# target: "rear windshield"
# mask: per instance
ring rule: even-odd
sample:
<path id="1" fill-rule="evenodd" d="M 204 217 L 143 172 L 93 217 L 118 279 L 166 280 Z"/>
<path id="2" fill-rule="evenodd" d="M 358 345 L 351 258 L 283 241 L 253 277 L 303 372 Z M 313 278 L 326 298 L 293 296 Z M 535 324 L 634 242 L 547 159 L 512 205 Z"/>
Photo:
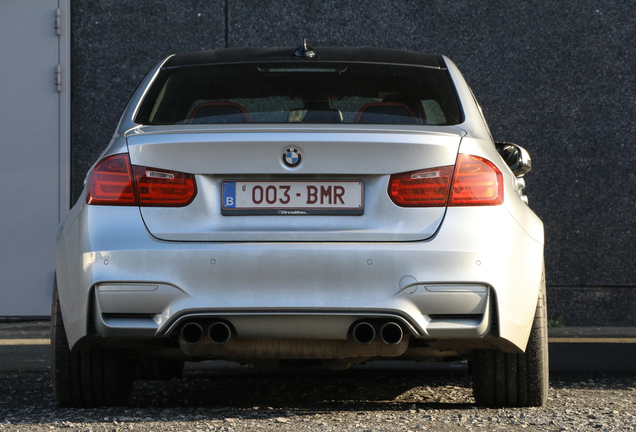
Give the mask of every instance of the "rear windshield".
<path id="1" fill-rule="evenodd" d="M 451 125 L 461 123 L 462 116 L 454 86 L 446 70 L 425 67 L 358 63 L 295 63 L 209 65 L 162 69 L 141 103 L 135 123 L 151 125 L 197 124 L 281 123 L 336 123 L 427 125 Z"/>

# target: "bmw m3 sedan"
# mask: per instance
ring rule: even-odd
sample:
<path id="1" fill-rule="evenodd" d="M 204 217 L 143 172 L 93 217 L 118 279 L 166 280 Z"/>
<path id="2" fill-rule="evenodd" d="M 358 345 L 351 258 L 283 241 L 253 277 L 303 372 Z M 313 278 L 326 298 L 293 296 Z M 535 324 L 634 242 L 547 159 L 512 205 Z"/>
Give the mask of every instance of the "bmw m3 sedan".
<path id="1" fill-rule="evenodd" d="M 58 229 L 56 249 L 56 277 L 52 305 L 53 389 L 59 406 L 85 407 L 126 404 L 135 379 L 168 379 L 179 374 L 184 362 L 222 359 L 266 368 L 313 367 L 341 370 L 372 360 L 469 360 L 476 404 L 487 406 L 540 406 L 546 402 L 548 387 L 547 333 L 542 223 L 528 206 L 523 175 L 532 167 L 529 155 L 520 145 L 494 142 L 479 106 L 457 67 L 446 57 L 406 51 L 374 48 L 309 48 L 305 44 L 299 48 L 248 48 L 207 51 L 168 56 L 152 69 L 134 93 L 107 148 L 89 171 L 83 193 Z"/>

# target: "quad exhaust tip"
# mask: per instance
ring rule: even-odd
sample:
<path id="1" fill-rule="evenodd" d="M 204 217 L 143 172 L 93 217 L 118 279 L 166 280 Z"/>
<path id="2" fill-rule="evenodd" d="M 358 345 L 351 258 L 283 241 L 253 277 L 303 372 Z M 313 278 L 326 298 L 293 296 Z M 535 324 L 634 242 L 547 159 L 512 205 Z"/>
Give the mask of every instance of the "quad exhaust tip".
<path id="1" fill-rule="evenodd" d="M 199 324 L 194 322 L 189 322 L 182 327 L 181 332 L 181 336 L 186 343 L 193 345 L 200 343 L 203 339 L 204 335 L 203 327 Z"/>
<path id="2" fill-rule="evenodd" d="M 188 322 L 181 328 L 181 337 L 187 344 L 194 345 L 201 343 L 206 333 L 201 325 L 195 322 Z M 229 326 L 222 322 L 214 322 L 207 328 L 207 335 L 211 342 L 218 344 L 225 344 L 231 339 L 231 330 Z"/>
<path id="3" fill-rule="evenodd" d="M 214 322 L 208 329 L 208 336 L 210 340 L 214 343 L 219 344 L 225 344 L 230 340 L 231 336 L 231 331 L 230 327 L 226 324 L 222 322 Z"/>
<path id="4" fill-rule="evenodd" d="M 379 335 L 381 340 L 388 345 L 398 345 L 403 340 L 404 334 L 400 325 L 395 322 L 386 322 L 380 329 Z M 370 344 L 376 339 L 376 331 L 374 326 L 368 322 L 363 321 L 355 325 L 352 331 L 352 334 L 355 341 L 361 344 Z"/>
<path id="5" fill-rule="evenodd" d="M 401 326 L 394 322 L 387 322 L 380 328 L 380 337 L 383 342 L 389 345 L 398 345 L 402 340 L 404 335 Z M 218 344 L 226 344 L 231 338 L 232 333 L 230 327 L 224 323 L 219 321 L 211 324 L 207 330 L 207 335 L 211 342 Z M 364 321 L 355 325 L 352 331 L 352 334 L 355 341 L 361 344 L 370 344 L 376 339 L 376 331 L 373 325 Z M 189 322 L 184 325 L 181 330 L 181 337 L 187 344 L 194 345 L 198 344 L 203 340 L 205 333 L 202 326 L 195 322 Z"/>
<path id="6" fill-rule="evenodd" d="M 353 329 L 352 333 L 355 341 L 361 344 L 369 344 L 374 341 L 376 334 L 375 329 L 370 323 L 366 322 L 359 322 Z"/>
<path id="7" fill-rule="evenodd" d="M 380 334 L 382 341 L 389 345 L 395 345 L 399 344 L 402 340 L 403 336 L 403 331 L 401 327 L 397 323 L 393 322 L 388 322 L 382 326 Z"/>

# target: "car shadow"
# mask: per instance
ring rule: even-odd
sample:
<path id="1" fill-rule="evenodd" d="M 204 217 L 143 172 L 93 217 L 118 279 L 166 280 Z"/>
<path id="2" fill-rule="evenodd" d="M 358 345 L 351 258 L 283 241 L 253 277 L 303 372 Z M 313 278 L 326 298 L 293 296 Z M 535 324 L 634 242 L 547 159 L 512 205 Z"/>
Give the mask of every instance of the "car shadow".
<path id="1" fill-rule="evenodd" d="M 356 368 L 344 371 L 306 370 L 284 370 L 264 371 L 246 367 L 224 369 L 186 369 L 182 377 L 165 382 L 155 381 L 144 381 L 136 382 L 129 406 L 144 407 L 217 407 L 281 410 L 290 409 L 315 411 L 336 409 L 343 410 L 398 410 L 423 408 L 452 409 L 473 406 L 472 382 L 464 367 L 459 370 L 427 370 L 423 368 Z"/>

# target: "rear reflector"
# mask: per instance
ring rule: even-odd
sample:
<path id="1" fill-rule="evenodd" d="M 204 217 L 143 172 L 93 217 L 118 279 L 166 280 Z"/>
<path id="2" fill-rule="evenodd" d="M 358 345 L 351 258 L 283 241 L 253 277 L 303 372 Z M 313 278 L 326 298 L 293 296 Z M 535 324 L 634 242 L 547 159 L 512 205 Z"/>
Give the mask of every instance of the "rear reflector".
<path id="1" fill-rule="evenodd" d="M 196 195 L 197 190 L 194 175 L 131 165 L 127 154 L 117 154 L 106 158 L 99 162 L 89 174 L 87 181 L 87 190 L 86 203 L 93 205 L 153 206 L 170 207 L 179 207 L 189 205 Z"/>
<path id="2" fill-rule="evenodd" d="M 447 166 L 392 175 L 389 182 L 389 196 L 396 205 L 404 207 L 432 207 L 498 205 L 503 203 L 503 176 L 499 169 L 489 161 L 481 157 L 459 153 L 455 166 Z"/>

